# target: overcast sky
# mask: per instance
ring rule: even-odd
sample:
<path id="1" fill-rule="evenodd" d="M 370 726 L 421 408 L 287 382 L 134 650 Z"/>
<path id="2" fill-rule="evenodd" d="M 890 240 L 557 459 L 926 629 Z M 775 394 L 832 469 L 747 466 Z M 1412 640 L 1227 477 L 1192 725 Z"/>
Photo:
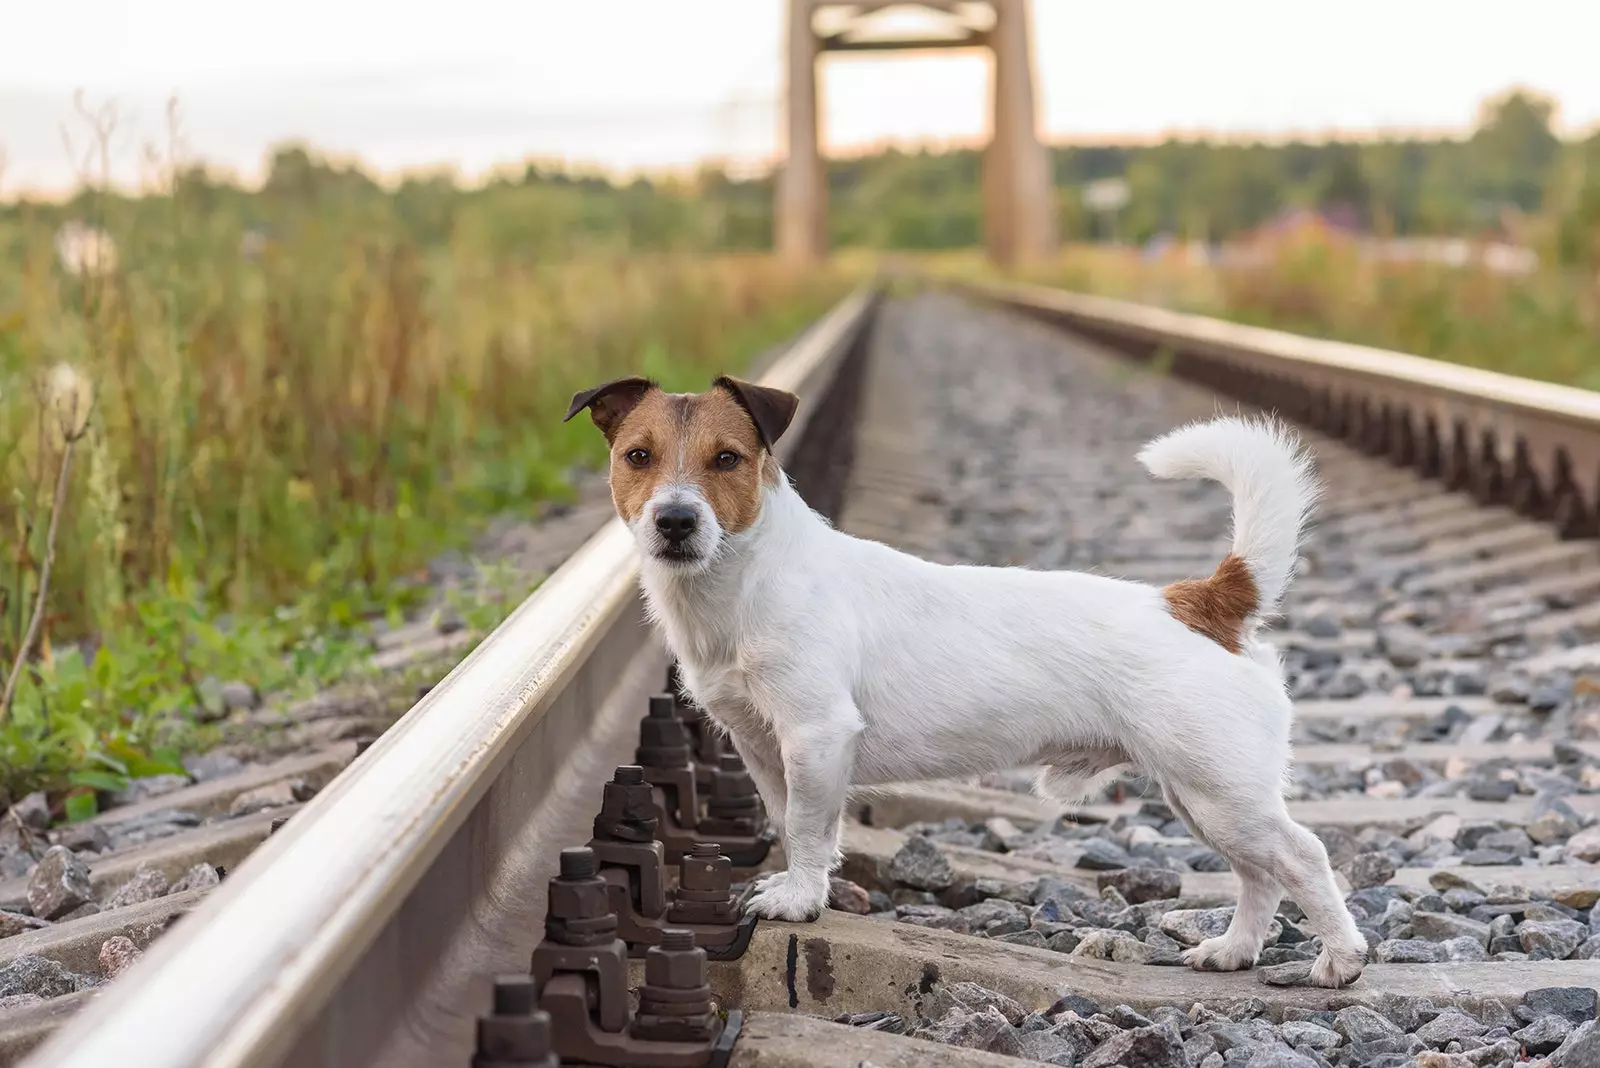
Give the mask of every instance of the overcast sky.
<path id="1" fill-rule="evenodd" d="M 445 162 L 472 176 L 500 162 L 556 157 L 618 169 L 682 166 L 702 158 L 769 161 L 777 148 L 782 0 L 289 0 L 247 5 L 205 0 L 0 0 L 0 146 L 7 158 L 0 193 L 68 186 L 74 169 L 61 135 L 79 86 L 96 102 L 114 99 L 125 117 L 115 165 L 124 180 L 139 173 L 139 143 L 162 136 L 164 99 L 179 96 L 189 152 L 253 178 L 269 144 L 295 137 L 386 171 Z M 1251 0 L 1032 0 L 1042 128 L 1051 140 L 1148 137 L 1168 131 L 1280 136 L 1382 128 L 1463 129 L 1485 95 L 1522 82 L 1558 98 L 1567 130 L 1600 124 L 1600 0 L 1341 0 L 1340 4 Z M 831 149 L 849 151 L 887 138 L 910 142 L 972 140 L 985 130 L 986 60 L 976 53 L 828 59 L 823 77 L 826 138 Z"/>

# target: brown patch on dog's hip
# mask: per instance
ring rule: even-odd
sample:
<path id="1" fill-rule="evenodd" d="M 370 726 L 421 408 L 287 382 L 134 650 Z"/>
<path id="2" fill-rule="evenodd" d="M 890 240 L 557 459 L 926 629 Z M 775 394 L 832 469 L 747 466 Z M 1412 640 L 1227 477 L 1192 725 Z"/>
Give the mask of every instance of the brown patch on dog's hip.
<path id="1" fill-rule="evenodd" d="M 1163 593 L 1173 617 L 1191 629 L 1215 641 L 1230 653 L 1241 653 L 1244 621 L 1259 608 L 1259 591 L 1246 563 L 1241 557 L 1231 554 L 1224 558 L 1212 576 L 1205 579 L 1175 582 L 1165 587 Z"/>

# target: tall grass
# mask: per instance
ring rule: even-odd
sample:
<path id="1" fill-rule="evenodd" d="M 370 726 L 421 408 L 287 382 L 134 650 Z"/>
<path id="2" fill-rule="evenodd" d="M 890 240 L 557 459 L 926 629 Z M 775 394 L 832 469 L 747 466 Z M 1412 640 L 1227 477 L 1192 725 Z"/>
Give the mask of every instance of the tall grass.
<path id="1" fill-rule="evenodd" d="M 1177 254 L 1148 260 L 1134 250 L 1095 246 L 1070 246 L 1051 262 L 1017 272 L 1022 280 L 1126 299 L 1322 337 L 1329 337 L 1505 373 L 1600 390 L 1600 280 L 1546 267 L 1524 274 L 1498 273 L 1475 261 L 1457 267 L 1435 262 L 1386 260 L 1369 254 L 1356 242 L 1312 236 L 1283 243 L 1267 261 L 1247 266 L 1194 263 Z M 986 275 L 990 270 L 972 255 L 932 258 L 935 271 L 954 276 Z"/>
<path id="2" fill-rule="evenodd" d="M 89 220 L 113 235 L 116 254 L 74 272 L 64 268 L 53 220 L 25 210 L 0 219 L 0 672 L 22 655 L 12 708 L 0 712 L 0 791 L 107 783 L 83 768 L 100 767 L 113 777 L 171 763 L 172 754 L 153 755 L 162 730 L 214 699 L 218 679 L 242 678 L 263 687 L 328 675 L 350 659 L 334 637 L 366 614 L 386 608 L 429 554 L 470 537 L 486 517 L 566 495 L 573 465 L 598 463 L 604 446 L 580 424 L 558 421 L 574 389 L 640 369 L 675 387 L 698 386 L 798 328 L 843 291 L 838 273 L 794 273 L 763 257 L 604 257 L 545 263 L 527 250 L 493 249 L 472 226 L 459 226 L 446 246 L 415 248 L 375 210 L 284 212 L 268 232 L 170 200 L 170 211 L 106 212 Z M 52 404 L 52 375 L 75 373 L 94 408 L 85 433 L 69 447 Z M 47 557 L 54 558 L 36 639 L 28 641 Z M 59 508 L 52 492 L 70 447 L 74 452 Z"/>

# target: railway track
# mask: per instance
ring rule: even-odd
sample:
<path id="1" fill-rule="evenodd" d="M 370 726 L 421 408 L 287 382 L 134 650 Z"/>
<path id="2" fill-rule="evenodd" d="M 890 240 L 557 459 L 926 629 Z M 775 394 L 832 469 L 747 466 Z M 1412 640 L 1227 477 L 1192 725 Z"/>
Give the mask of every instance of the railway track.
<path id="1" fill-rule="evenodd" d="M 1161 582 L 1209 572 L 1225 550 L 1229 503 L 1218 487 L 1150 482 L 1132 461 L 1138 444 L 1177 423 L 1240 403 L 1272 407 L 1301 422 L 1329 489 L 1278 631 L 1297 701 L 1294 813 L 1327 843 L 1373 951 L 1355 985 L 1335 992 L 1301 985 L 1313 949 L 1286 900 L 1275 939 L 1255 971 L 1210 975 L 1175 966 L 1180 950 L 1225 926 L 1234 877 L 1134 779 L 1064 819 L 1025 792 L 1026 773 L 878 790 L 855 801 L 832 908 L 817 924 L 749 923 L 730 907 L 754 872 L 781 862 L 743 771 L 702 735 L 692 709 L 665 695 L 668 664 L 642 623 L 628 538 L 605 524 L 519 610 L 371 746 L 346 740 L 110 812 L 106 820 L 195 825 L 145 842 L 121 832 L 104 853 L 63 847 L 50 863 L 87 866 L 88 887 L 52 870 L 0 885 L 21 933 L 0 938 L 0 995 L 28 984 L 48 995 L 0 1001 L 0 1062 L 45 1065 L 482 1065 L 569 1063 L 803 1065 L 1083 1064 L 1214 1065 L 1600 1063 L 1600 1037 L 1590 1037 L 1600 976 L 1600 712 L 1600 543 L 1591 539 L 1600 480 L 1600 396 L 1050 291 L 989 288 L 888 299 L 864 290 L 842 303 L 765 371 L 805 400 L 783 460 L 810 501 L 849 530 L 937 559 L 1082 568 Z M 102 910 L 43 925 L 74 893 Z"/>

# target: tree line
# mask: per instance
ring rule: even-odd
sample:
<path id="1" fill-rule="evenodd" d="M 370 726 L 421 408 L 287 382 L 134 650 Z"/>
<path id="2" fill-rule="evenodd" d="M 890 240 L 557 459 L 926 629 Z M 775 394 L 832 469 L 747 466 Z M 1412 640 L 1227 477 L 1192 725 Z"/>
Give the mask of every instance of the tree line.
<path id="1" fill-rule="evenodd" d="M 1294 209 L 1320 209 L 1353 226 L 1386 234 L 1474 236 L 1546 241 L 1563 262 L 1600 265 L 1600 132 L 1565 141 L 1553 131 L 1554 102 L 1524 89 L 1514 89 L 1483 102 L 1475 127 L 1467 136 L 1279 143 L 1173 139 L 1159 143 L 1056 146 L 1049 149 L 1061 232 L 1067 240 L 1145 241 L 1158 235 L 1202 241 L 1226 241 Z M 546 164 L 526 164 L 468 188 L 447 171 L 413 173 L 387 188 L 355 165 L 334 163 L 302 144 L 274 148 L 260 189 L 245 189 L 194 165 L 175 171 L 164 193 L 131 199 L 104 196 L 87 187 L 65 205 L 11 204 L 3 210 L 67 218 L 96 212 L 160 218 L 164 202 L 179 199 L 192 210 L 267 234 L 334 212 L 349 220 L 387 223 L 424 248 L 470 239 L 512 257 L 555 258 L 598 248 L 624 251 L 762 249 L 771 245 L 774 177 L 739 178 L 708 164 L 692 175 L 620 180 Z M 981 243 L 980 150 L 906 151 L 892 149 L 828 163 L 830 237 L 833 245 L 917 250 L 968 247 Z M 1084 207 L 1083 189 L 1105 178 L 1125 182 L 1128 202 L 1113 217 Z"/>

